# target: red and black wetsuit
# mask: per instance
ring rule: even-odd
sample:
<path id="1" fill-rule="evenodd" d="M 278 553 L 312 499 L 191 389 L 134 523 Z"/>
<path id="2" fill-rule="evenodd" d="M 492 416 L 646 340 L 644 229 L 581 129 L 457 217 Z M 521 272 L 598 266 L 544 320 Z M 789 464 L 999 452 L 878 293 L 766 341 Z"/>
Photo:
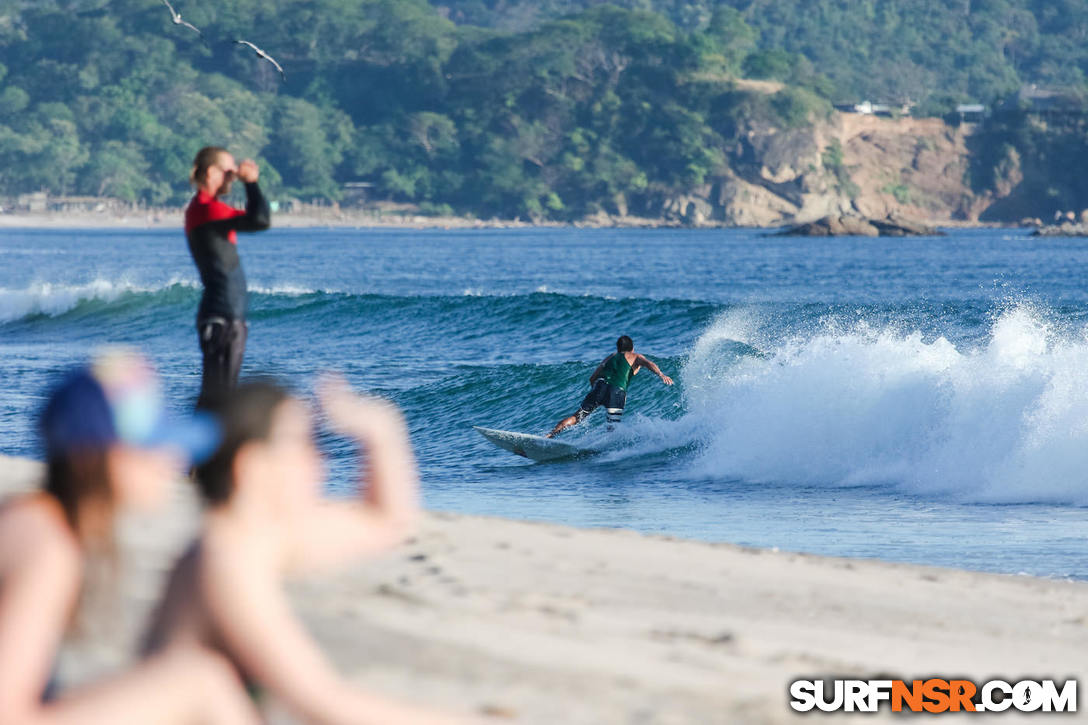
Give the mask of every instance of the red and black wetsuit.
<path id="1" fill-rule="evenodd" d="M 246 183 L 246 211 L 237 210 L 204 191 L 198 192 L 186 209 L 185 228 L 190 252 L 199 272 L 204 289 L 197 315 L 197 326 L 203 358 L 203 379 L 198 407 L 207 404 L 213 396 L 235 385 L 245 350 L 247 299 L 246 282 L 236 245 L 238 231 L 253 232 L 267 229 L 270 225 L 270 208 L 256 183 Z"/>

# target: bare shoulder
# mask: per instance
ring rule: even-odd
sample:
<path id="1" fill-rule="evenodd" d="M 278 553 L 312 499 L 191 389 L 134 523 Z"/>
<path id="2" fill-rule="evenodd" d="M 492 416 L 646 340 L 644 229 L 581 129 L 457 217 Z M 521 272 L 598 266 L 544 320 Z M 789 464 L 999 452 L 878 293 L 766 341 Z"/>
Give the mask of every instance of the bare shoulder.
<path id="1" fill-rule="evenodd" d="M 193 558 L 188 562 L 196 579 L 203 588 L 214 587 L 232 588 L 242 581 L 266 574 L 273 574 L 279 570 L 282 556 L 281 543 L 278 538 L 266 537 L 219 522 L 209 522 L 193 552 Z"/>
<path id="2" fill-rule="evenodd" d="M 0 506 L 0 568 L 9 570 L 14 567 L 47 566 L 69 569 L 78 568 L 81 557 L 80 547 L 75 535 L 67 523 L 60 505 L 50 496 L 40 493 L 23 495 Z"/>

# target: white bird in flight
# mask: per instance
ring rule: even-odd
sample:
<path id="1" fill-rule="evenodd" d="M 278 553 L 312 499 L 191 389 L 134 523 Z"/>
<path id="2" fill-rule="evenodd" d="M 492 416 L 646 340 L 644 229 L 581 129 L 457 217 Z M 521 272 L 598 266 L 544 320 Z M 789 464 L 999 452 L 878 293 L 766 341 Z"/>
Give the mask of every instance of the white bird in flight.
<path id="1" fill-rule="evenodd" d="M 180 14 L 173 7 L 168 0 L 161 0 L 172 16 L 172 20 L 175 25 L 180 25 L 189 28 L 198 33 L 203 39 L 203 33 L 197 28 L 188 22 L 183 20 Z"/>
<path id="2" fill-rule="evenodd" d="M 263 50 L 254 44 L 245 40 L 238 39 L 234 41 L 237 44 L 241 44 L 247 46 L 253 50 L 257 56 L 266 60 L 272 64 L 277 69 L 281 76 L 283 81 L 286 82 L 286 75 L 284 70 L 280 64 L 272 57 Z"/>

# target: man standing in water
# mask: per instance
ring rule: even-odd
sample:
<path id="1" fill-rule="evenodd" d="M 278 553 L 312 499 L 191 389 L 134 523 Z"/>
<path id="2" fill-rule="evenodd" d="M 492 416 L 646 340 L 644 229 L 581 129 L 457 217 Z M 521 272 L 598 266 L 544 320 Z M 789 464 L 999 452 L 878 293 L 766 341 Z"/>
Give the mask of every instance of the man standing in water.
<path id="1" fill-rule="evenodd" d="M 580 404 L 579 410 L 569 417 L 559 422 L 547 437 L 552 438 L 562 431 L 581 422 L 599 406 L 604 405 L 608 423 L 612 424 L 620 422 L 625 407 L 626 393 L 630 380 L 641 368 L 645 367 L 658 376 L 664 384 L 672 386 L 673 382 L 671 378 L 663 374 L 656 364 L 644 356 L 634 352 L 632 339 L 624 334 L 616 341 L 617 352 L 605 358 L 590 377 L 590 383 L 593 387 Z"/>
<path id="2" fill-rule="evenodd" d="M 219 147 L 205 147 L 196 154 L 190 181 L 198 190 L 185 212 L 185 228 L 190 252 L 200 274 L 204 290 L 197 316 L 197 328 L 203 359 L 203 378 L 197 407 L 206 407 L 214 397 L 236 385 L 243 358 L 248 329 L 246 321 L 247 303 L 246 281 L 237 250 L 237 231 L 252 232 L 269 229 L 271 208 L 258 187 L 259 168 L 252 160 L 245 160 L 238 166 L 230 153 Z M 244 211 L 233 208 L 219 199 L 229 193 L 235 176 L 245 184 L 247 201 Z"/>

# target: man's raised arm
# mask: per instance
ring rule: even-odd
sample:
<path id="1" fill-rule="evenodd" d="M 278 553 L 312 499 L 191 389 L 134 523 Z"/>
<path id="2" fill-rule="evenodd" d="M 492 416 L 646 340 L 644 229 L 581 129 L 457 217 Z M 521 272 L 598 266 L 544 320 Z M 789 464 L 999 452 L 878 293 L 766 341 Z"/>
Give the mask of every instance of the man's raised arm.
<path id="1" fill-rule="evenodd" d="M 640 354 L 637 355 L 636 366 L 644 366 L 659 377 L 664 384 L 672 386 L 674 382 L 669 376 L 663 374 L 657 365 L 645 356 Z"/>
<path id="2" fill-rule="evenodd" d="M 246 199 L 245 215 L 232 220 L 237 222 L 236 230 L 245 232 L 266 230 L 270 227 L 271 219 L 270 205 L 258 186 L 259 168 L 255 162 L 246 160 L 239 165 L 237 173 L 239 179 L 245 184 Z"/>

